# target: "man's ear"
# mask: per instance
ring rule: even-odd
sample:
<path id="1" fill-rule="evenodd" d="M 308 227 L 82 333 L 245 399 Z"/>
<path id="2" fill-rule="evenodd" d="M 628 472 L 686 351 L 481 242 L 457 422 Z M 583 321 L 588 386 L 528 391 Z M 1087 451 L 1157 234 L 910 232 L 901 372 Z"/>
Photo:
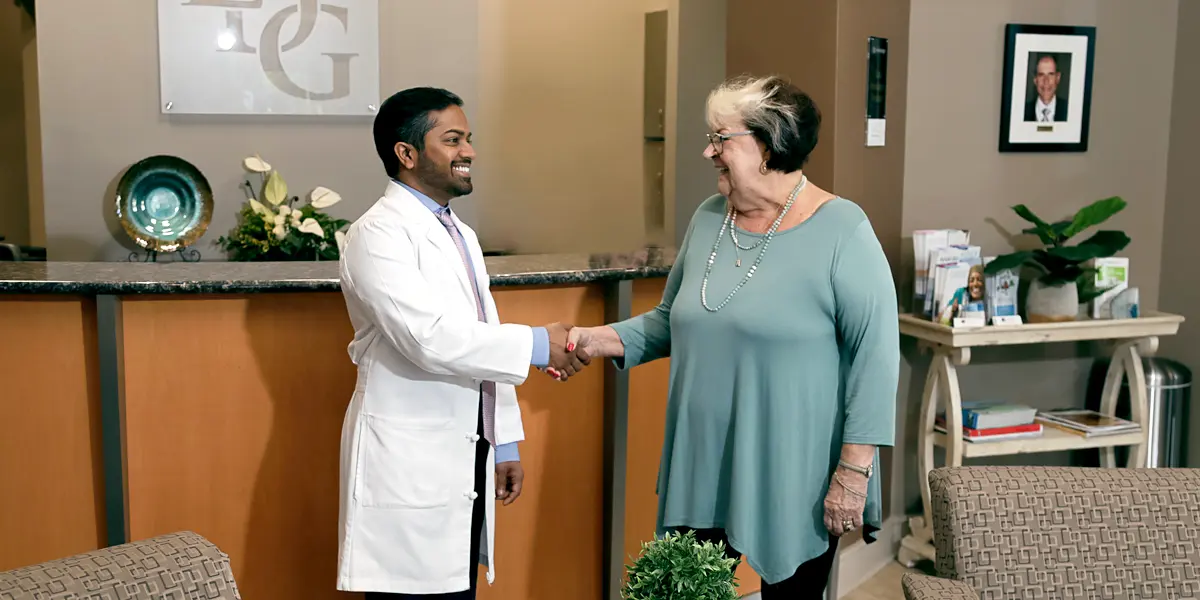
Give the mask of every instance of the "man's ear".
<path id="1" fill-rule="evenodd" d="M 414 147 L 404 142 L 397 142 L 394 147 L 394 151 L 399 160 L 401 165 L 406 169 L 413 169 L 416 161 L 417 153 Z"/>

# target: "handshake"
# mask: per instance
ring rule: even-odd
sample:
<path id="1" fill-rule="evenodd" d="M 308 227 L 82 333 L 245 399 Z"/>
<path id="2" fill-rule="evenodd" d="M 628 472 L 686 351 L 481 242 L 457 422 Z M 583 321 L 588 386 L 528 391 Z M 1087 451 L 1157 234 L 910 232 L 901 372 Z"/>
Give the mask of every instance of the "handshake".
<path id="1" fill-rule="evenodd" d="M 576 374 L 582 371 L 585 366 L 589 365 L 592 357 L 590 351 L 582 333 L 586 329 L 577 329 L 573 325 L 560 323 L 554 323 L 544 326 L 549 336 L 549 364 L 542 370 L 553 378 L 561 381 L 565 381 Z"/>

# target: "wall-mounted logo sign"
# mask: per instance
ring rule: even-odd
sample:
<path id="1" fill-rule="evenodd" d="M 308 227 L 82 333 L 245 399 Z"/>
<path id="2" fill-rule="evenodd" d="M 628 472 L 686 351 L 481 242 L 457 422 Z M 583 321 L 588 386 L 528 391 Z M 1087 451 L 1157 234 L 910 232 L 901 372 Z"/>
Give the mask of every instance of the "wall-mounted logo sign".
<path id="1" fill-rule="evenodd" d="M 161 109 L 166 114 L 247 114 L 372 115 L 379 101 L 379 41 L 378 0 L 158 0 L 158 19 Z"/>

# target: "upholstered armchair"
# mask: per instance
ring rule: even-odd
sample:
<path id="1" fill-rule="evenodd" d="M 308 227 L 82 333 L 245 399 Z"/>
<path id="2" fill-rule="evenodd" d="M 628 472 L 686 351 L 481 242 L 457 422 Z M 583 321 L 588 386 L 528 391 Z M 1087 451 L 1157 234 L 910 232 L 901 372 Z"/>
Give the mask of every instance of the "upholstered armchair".
<path id="1" fill-rule="evenodd" d="M 903 575 L 902 588 L 908 600 L 933 600 L 1023 598 L 1200 598 L 1200 469 L 1126 469 L 972 466 L 934 469 L 929 477 L 933 514 L 936 577 L 910 573 Z"/>
<path id="2" fill-rule="evenodd" d="M 240 600 L 227 556 L 206 539 L 192 532 L 179 532 L 86 553 L 0 573 L 0 600 L 87 599 L 155 600 L 166 598 L 202 598 L 208 600 Z"/>

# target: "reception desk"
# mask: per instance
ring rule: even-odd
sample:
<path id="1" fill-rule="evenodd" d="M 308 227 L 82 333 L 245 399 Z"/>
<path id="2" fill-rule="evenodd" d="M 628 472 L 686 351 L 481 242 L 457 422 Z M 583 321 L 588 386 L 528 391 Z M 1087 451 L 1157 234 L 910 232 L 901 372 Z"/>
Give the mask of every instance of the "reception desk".
<path id="1" fill-rule="evenodd" d="M 229 554 L 243 597 L 256 600 L 313 599 L 351 596 L 336 592 L 339 439 L 344 411 L 355 386 L 355 370 L 346 352 L 352 331 L 338 284 L 336 263 L 0 263 L 0 482 L 0 571 L 179 529 L 199 532 Z M 615 599 L 625 564 L 653 534 L 656 508 L 655 485 L 663 428 L 669 361 L 664 360 L 623 373 L 596 365 L 563 384 L 535 372 L 518 390 L 527 436 L 520 449 L 527 480 L 519 502 L 497 510 L 497 581 L 479 597 L 512 600 Z M 503 321 L 538 325 L 558 321 L 589 327 L 644 312 L 659 302 L 672 257 L 551 255 L 488 258 L 494 295 Z M 757 590 L 758 579 L 744 564 L 739 574 L 743 591 Z"/>

